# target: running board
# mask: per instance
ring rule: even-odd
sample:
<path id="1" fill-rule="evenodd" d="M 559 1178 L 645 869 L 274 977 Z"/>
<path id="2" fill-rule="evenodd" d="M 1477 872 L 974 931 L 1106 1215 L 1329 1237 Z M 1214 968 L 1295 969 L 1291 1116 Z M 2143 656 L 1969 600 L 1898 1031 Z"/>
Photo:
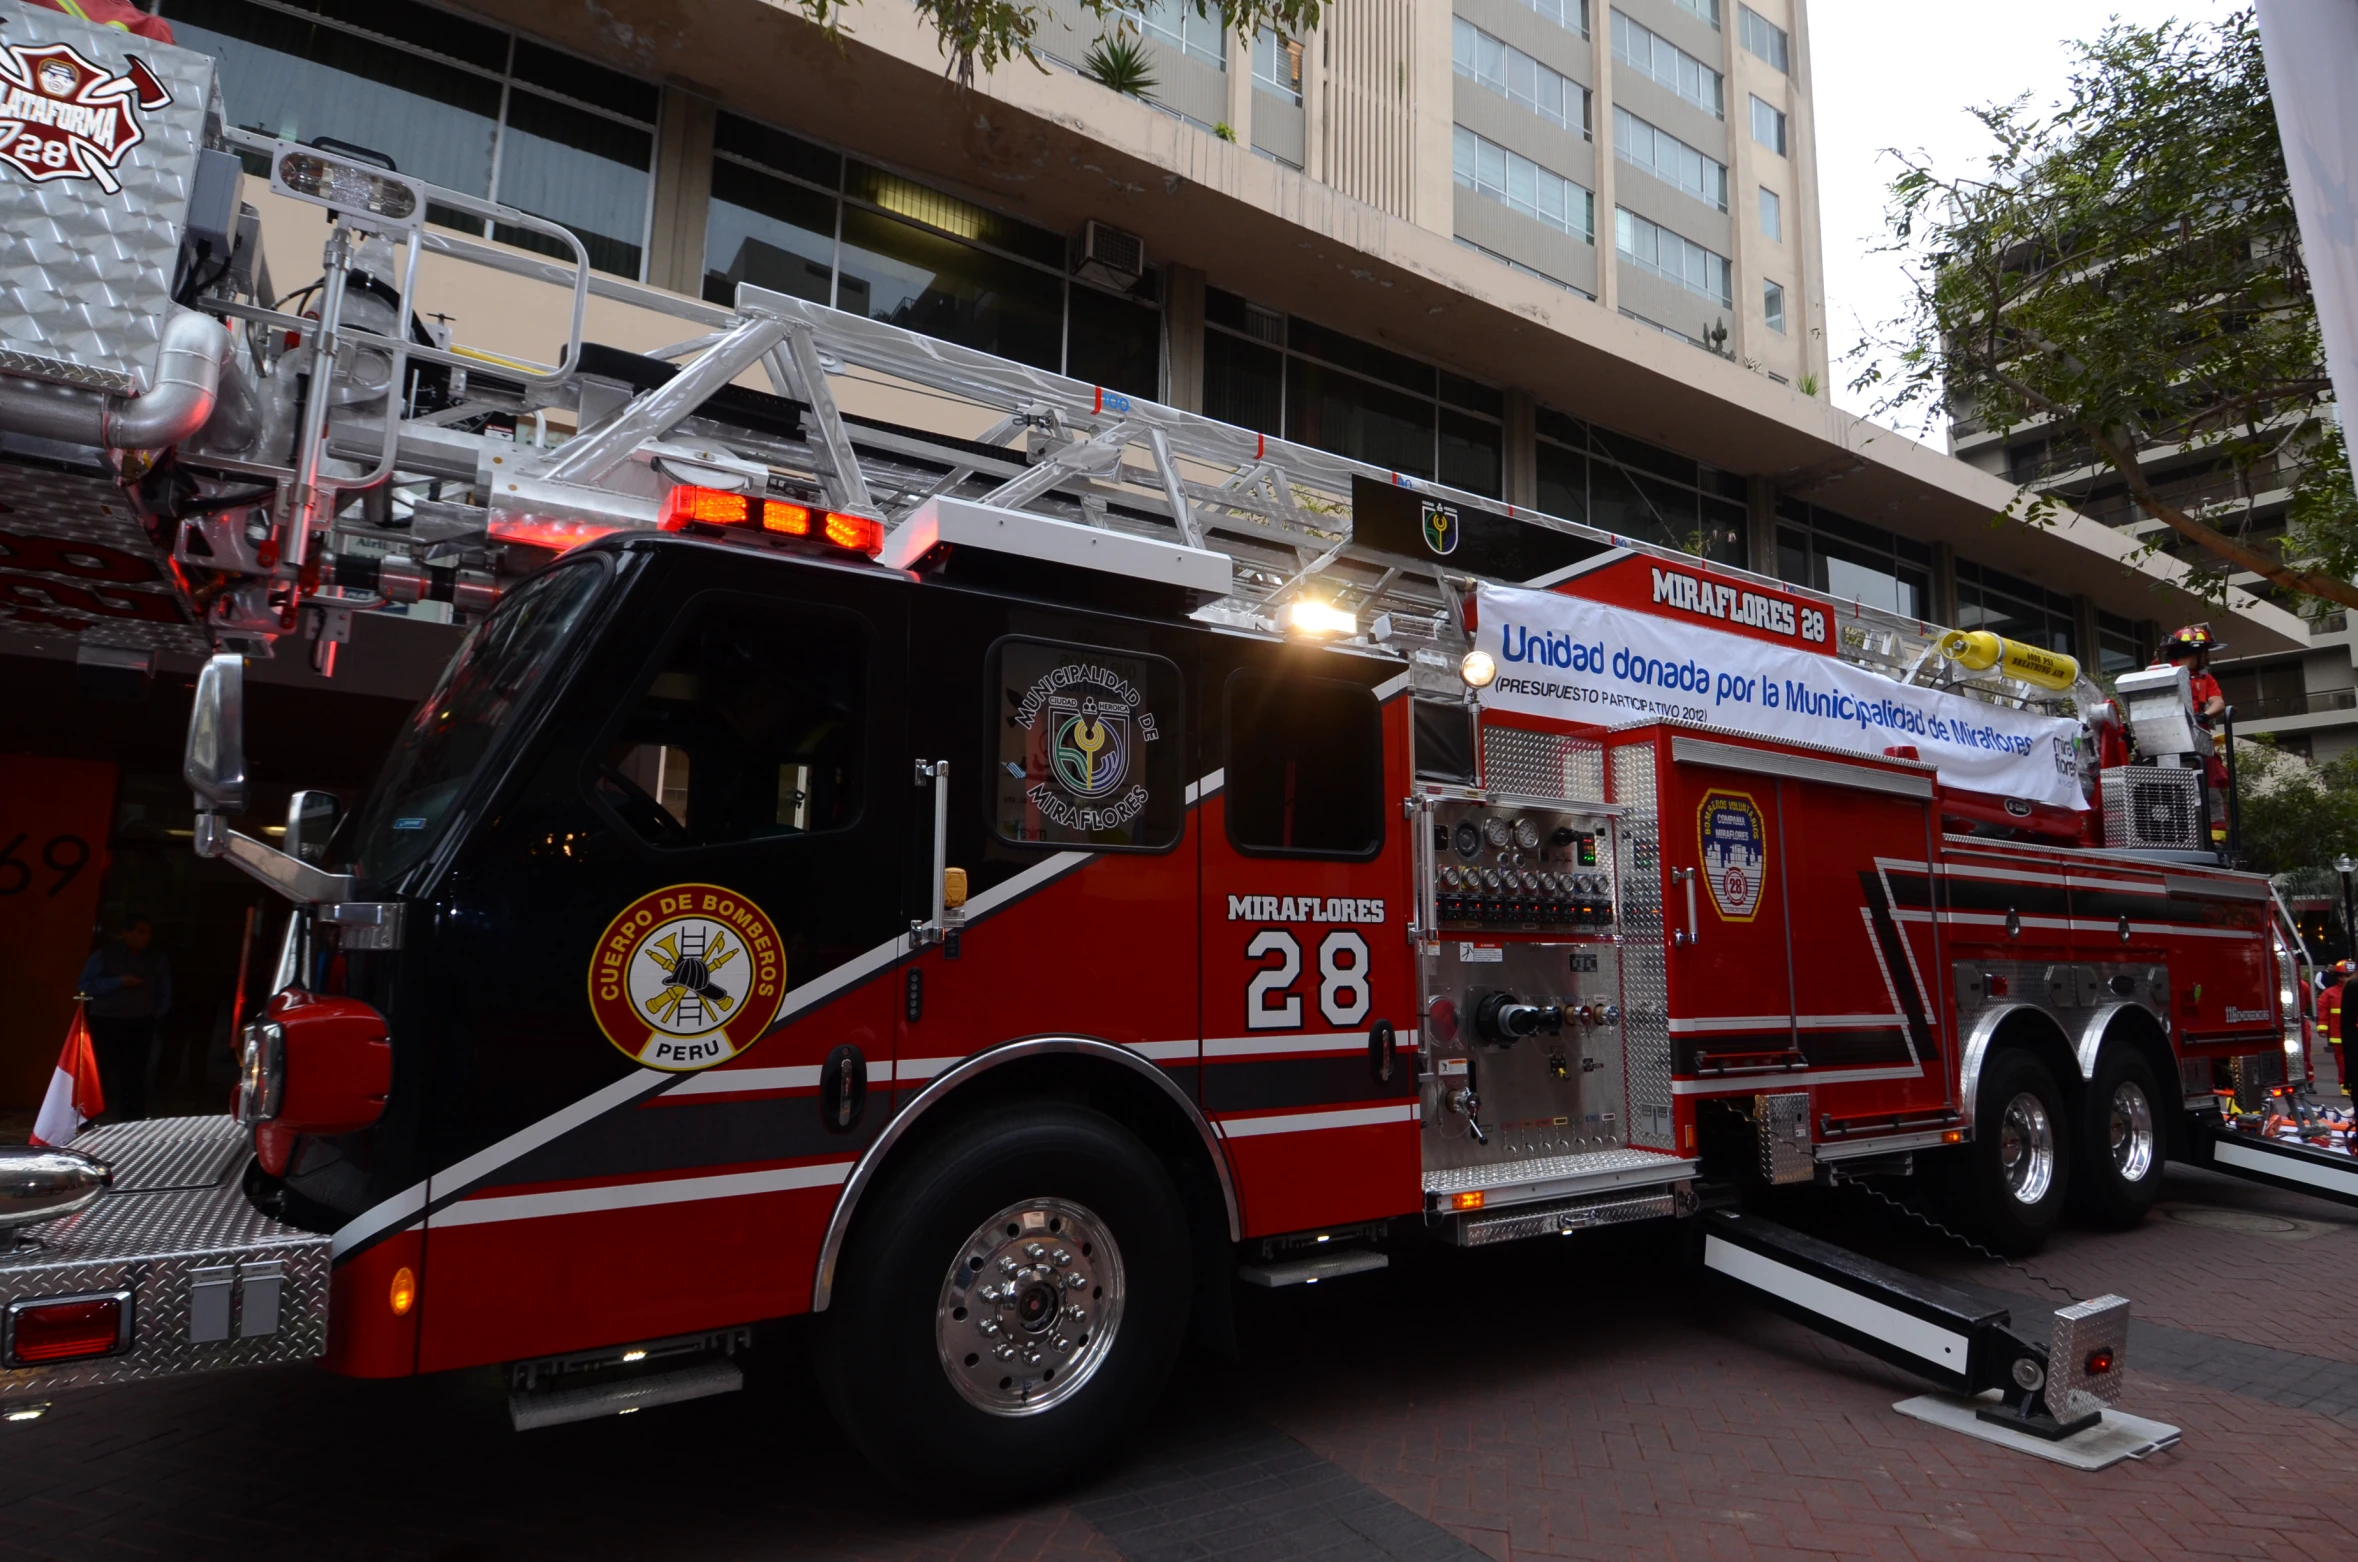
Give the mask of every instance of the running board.
<path id="1" fill-rule="evenodd" d="M 1715 1210 L 1703 1218 L 1703 1268 L 1737 1284 L 1786 1317 L 1960 1395 L 2002 1390 L 2003 1400 L 1977 1412 L 1981 1419 L 2052 1441 L 2093 1427 L 2119 1398 L 2130 1308 L 2125 1298 L 2106 1296 L 2058 1310 L 2045 1348 L 2014 1332 L 2009 1311 L 1776 1224 L 1731 1210 Z"/>
<path id="2" fill-rule="evenodd" d="M 2287 1141 L 2266 1138 L 2199 1121 L 2193 1125 L 2193 1164 L 2221 1173 L 2347 1205 L 2358 1206 L 2358 1157 Z"/>
<path id="3" fill-rule="evenodd" d="M 738 1391 L 743 1387 L 743 1374 L 735 1361 L 724 1358 L 701 1358 L 661 1370 L 612 1379 L 512 1391 L 510 1405 L 513 1428 L 519 1432 L 633 1412 L 646 1408 Z"/>

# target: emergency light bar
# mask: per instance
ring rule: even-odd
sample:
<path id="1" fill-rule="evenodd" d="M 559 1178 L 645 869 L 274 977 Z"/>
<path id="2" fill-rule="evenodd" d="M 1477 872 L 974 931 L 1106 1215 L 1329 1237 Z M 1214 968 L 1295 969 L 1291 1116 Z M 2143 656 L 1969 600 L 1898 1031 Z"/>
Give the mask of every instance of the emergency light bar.
<path id="1" fill-rule="evenodd" d="M 874 558 L 883 550 L 885 531 L 882 523 L 872 518 L 826 510 L 756 495 L 684 485 L 672 487 L 660 508 L 660 529 L 679 533 L 697 525 L 762 534 L 767 538 L 817 542 Z"/>

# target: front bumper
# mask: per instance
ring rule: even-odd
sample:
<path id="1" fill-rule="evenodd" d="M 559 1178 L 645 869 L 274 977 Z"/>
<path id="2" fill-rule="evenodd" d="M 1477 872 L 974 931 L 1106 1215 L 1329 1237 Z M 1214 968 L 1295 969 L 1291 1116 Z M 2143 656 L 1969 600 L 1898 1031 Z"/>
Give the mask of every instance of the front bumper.
<path id="1" fill-rule="evenodd" d="M 70 1148 L 111 1165 L 114 1185 L 99 1201 L 76 1215 L 26 1228 L 28 1244 L 0 1251 L 0 1316 L 9 1304 L 41 1298 L 128 1291 L 133 1305 L 128 1340 L 112 1355 L 42 1366 L 12 1366 L 0 1357 L 0 1399 L 203 1370 L 316 1359 L 327 1346 L 331 1238 L 281 1224 L 255 1209 L 242 1191 L 242 1176 L 251 1152 L 245 1130 L 225 1116 L 141 1121 L 98 1128 L 77 1138 Z"/>

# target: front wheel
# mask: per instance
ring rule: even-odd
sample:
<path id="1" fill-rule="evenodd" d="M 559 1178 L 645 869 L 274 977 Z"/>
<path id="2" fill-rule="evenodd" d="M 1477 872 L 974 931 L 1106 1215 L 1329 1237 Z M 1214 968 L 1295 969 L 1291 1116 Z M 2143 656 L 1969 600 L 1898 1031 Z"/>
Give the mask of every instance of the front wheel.
<path id="1" fill-rule="evenodd" d="M 2139 1223 L 2159 1200 L 2166 1157 L 2159 1093 L 2151 1066 L 2130 1046 L 2107 1047 L 2088 1086 L 2074 1186 L 2088 1218 L 2106 1226 L 2125 1228 Z"/>
<path id="2" fill-rule="evenodd" d="M 2014 1256 L 2038 1251 L 2055 1229 L 2066 1207 L 2071 1171 L 2063 1096 L 2048 1069 L 2030 1052 L 2008 1049 L 1991 1056 L 1983 1072 L 1977 1096 L 1975 1138 L 1959 1163 L 1963 1200 L 1973 1223 L 1992 1246 Z"/>
<path id="3" fill-rule="evenodd" d="M 882 1471 L 915 1494 L 998 1505 L 1022 1501 L 1071 1484 L 1116 1451 L 1165 1384 L 1184 1332 L 1192 1285 L 1183 1205 L 1162 1165 L 1134 1135 L 1099 1113 L 1071 1106 L 1035 1106 L 978 1118 L 931 1147 L 863 1203 L 830 1308 L 815 1321 L 816 1368 L 823 1390 L 848 1435 Z"/>

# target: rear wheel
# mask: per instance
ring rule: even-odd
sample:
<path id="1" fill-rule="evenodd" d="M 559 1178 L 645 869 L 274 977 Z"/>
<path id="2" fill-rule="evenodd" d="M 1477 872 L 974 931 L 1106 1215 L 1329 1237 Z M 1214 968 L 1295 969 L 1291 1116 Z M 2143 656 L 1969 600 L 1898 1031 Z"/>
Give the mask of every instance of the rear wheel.
<path id="1" fill-rule="evenodd" d="M 2150 1064 L 2130 1046 L 2107 1047 L 2088 1086 L 2075 1179 L 2076 1196 L 2089 1218 L 2108 1226 L 2125 1227 L 2141 1222 L 2160 1197 L 2165 1156 L 2159 1091 Z"/>
<path id="2" fill-rule="evenodd" d="M 2063 1097 L 2048 1068 L 2029 1052 L 2009 1049 L 1992 1056 L 1983 1070 L 1978 1091 L 1974 1138 L 1960 1164 L 1964 1201 L 1971 1220 L 1991 1246 L 2010 1254 L 2033 1253 L 2043 1245 L 2061 1219 L 2067 1201 L 2071 1169 Z"/>
<path id="3" fill-rule="evenodd" d="M 832 1408 L 852 1439 L 882 1471 L 915 1494 L 997 1504 L 1019 1502 L 1069 1484 L 1112 1455 L 1159 1393 L 1175 1359 L 1188 1312 L 1191 1266 L 1182 1204 L 1164 1168 L 1136 1137 L 1099 1113 L 1071 1106 L 1035 1106 L 981 1117 L 934 1145 L 863 1204 L 830 1306 L 813 1331 L 817 1373 Z"/>

